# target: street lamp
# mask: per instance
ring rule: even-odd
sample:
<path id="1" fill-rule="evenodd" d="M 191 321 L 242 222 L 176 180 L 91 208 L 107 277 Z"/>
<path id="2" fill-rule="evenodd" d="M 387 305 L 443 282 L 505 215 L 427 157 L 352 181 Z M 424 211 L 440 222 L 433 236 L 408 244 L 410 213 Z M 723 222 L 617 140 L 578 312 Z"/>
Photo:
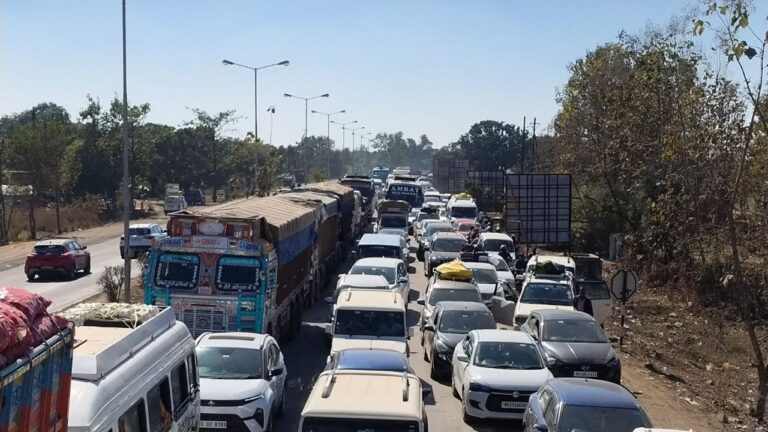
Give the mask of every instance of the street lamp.
<path id="1" fill-rule="evenodd" d="M 241 64 L 228 60 L 222 60 L 222 64 L 226 66 L 230 66 L 232 65 L 241 67 L 247 69 L 254 71 L 254 138 L 258 140 L 259 136 L 258 131 L 258 101 L 257 97 L 258 93 L 257 89 L 258 83 L 258 72 L 259 70 L 275 66 L 287 66 L 291 63 L 287 60 L 276 63 L 262 66 L 258 67 L 253 67 Z"/>
<path id="2" fill-rule="evenodd" d="M 343 159 L 345 147 L 345 132 L 347 128 L 346 126 L 349 125 L 358 123 L 358 121 L 352 121 L 344 123 L 336 122 L 332 120 L 329 122 L 340 126 L 341 126 L 342 130 L 342 151 L 341 155 L 342 165 L 343 165 Z M 344 168 L 343 166 L 341 167 Z"/>
<path id="3" fill-rule="evenodd" d="M 310 111 L 313 113 L 324 115 L 327 117 L 327 137 L 329 148 L 327 160 L 327 176 L 330 180 L 330 155 L 332 151 L 330 136 L 330 117 L 337 114 L 346 113 L 346 110 L 341 110 L 336 112 L 330 113 L 326 113 L 314 110 Z"/>
<path id="4" fill-rule="evenodd" d="M 129 185 L 130 178 L 129 171 L 129 154 L 128 121 L 127 74 L 126 33 L 126 0 L 122 0 L 122 42 L 123 90 L 122 123 L 123 183 L 122 187 L 123 201 L 123 216 L 124 256 L 124 281 L 125 285 L 124 290 L 126 299 L 126 303 L 131 303 L 131 259 L 129 227 L 130 223 L 130 213 L 132 202 Z"/>
<path id="5" fill-rule="evenodd" d="M 355 128 L 350 128 L 350 129 L 352 133 L 352 171 L 354 175 L 356 172 L 355 167 L 356 169 L 355 158 L 355 153 L 354 149 L 355 139 L 355 131 L 361 130 L 365 129 L 365 125 L 361 127 Z"/>
<path id="6" fill-rule="evenodd" d="M 308 136 L 308 101 L 319 98 L 328 98 L 329 94 L 327 93 L 315 96 L 309 97 L 304 97 L 293 95 L 288 93 L 284 93 L 284 97 L 300 99 L 305 101 L 305 124 L 304 139 L 301 141 L 305 141 Z M 303 152 L 305 181 L 305 184 L 309 176 L 307 164 L 306 153 L 306 141 L 303 144 Z"/>

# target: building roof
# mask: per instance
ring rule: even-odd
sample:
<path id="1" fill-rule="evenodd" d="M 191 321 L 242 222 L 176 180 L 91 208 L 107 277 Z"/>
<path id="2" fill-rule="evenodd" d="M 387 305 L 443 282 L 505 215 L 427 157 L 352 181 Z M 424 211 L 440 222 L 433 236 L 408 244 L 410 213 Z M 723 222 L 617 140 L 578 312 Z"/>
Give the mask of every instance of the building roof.
<path id="1" fill-rule="evenodd" d="M 370 245 L 387 246 L 395 246 L 400 247 L 402 240 L 402 236 L 394 234 L 372 234 L 368 233 L 363 235 L 360 240 L 358 244 L 360 246 Z"/>
<path id="2" fill-rule="evenodd" d="M 619 385 L 607 381 L 591 379 L 577 378 L 557 378 L 549 381 L 549 385 L 553 388 L 565 405 L 594 406 L 613 408 L 619 408 L 632 409 L 640 408 L 640 405 L 636 398 L 627 390 Z"/>
<path id="3" fill-rule="evenodd" d="M 217 347 L 258 349 L 263 346 L 267 336 L 262 334 L 246 332 L 226 332 L 222 333 L 206 333 L 202 335 L 197 339 L 196 344 L 199 347 Z"/>
<path id="4" fill-rule="evenodd" d="M 378 371 L 360 371 L 345 370 L 341 371 L 325 371 L 318 377 L 302 412 L 302 417 L 340 417 L 344 418 L 418 420 L 422 417 L 421 383 L 417 375 L 394 372 Z"/>
<path id="5" fill-rule="evenodd" d="M 375 310 L 405 310 L 405 305 L 403 302 L 403 298 L 399 293 L 388 290 L 380 290 L 358 289 L 350 288 L 342 291 L 337 299 L 336 308 Z"/>
<path id="6" fill-rule="evenodd" d="M 484 329 L 480 330 L 474 330 L 470 333 L 474 333 L 478 342 L 499 342 L 522 343 L 535 343 L 531 336 L 521 331 L 513 330 L 505 330 Z"/>

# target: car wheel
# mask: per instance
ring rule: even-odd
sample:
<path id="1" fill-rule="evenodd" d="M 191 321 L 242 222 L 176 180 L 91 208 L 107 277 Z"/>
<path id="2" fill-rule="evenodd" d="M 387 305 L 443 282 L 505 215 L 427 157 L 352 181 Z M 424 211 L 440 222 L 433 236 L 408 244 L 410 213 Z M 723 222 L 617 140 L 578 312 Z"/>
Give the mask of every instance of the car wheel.
<path id="1" fill-rule="evenodd" d="M 68 276 L 69 280 L 74 280 L 76 277 L 76 265 L 74 264 L 73 263 L 68 273 Z"/>
<path id="2" fill-rule="evenodd" d="M 281 417 L 285 414 L 286 394 L 285 384 L 284 384 L 281 397 L 280 403 L 276 411 L 276 417 Z"/>
<path id="3" fill-rule="evenodd" d="M 430 360 L 428 356 L 427 351 L 425 348 L 423 351 L 423 360 L 428 363 L 430 362 Z"/>
<path id="4" fill-rule="evenodd" d="M 28 274 L 27 272 L 27 280 L 29 281 L 33 281 L 35 278 L 35 274 L 33 272 L 29 272 Z"/>
<path id="5" fill-rule="evenodd" d="M 91 273 L 91 264 L 90 257 L 87 262 L 86 266 L 83 273 L 87 275 Z"/>
<path id="6" fill-rule="evenodd" d="M 431 358 L 432 356 L 432 360 L 430 363 L 430 377 L 431 379 L 436 380 L 440 378 L 440 375 L 437 369 L 436 364 L 435 358 L 435 353 L 433 352 Z"/>

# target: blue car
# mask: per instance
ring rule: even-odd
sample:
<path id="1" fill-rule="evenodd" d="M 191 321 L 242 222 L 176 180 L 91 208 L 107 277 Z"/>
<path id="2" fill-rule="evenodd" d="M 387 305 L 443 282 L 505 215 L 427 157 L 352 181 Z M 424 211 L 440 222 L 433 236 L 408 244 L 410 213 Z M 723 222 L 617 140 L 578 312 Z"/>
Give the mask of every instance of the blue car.
<path id="1" fill-rule="evenodd" d="M 651 422 L 633 394 L 623 387 L 607 381 L 577 378 L 557 378 L 548 381 L 539 391 L 531 395 L 523 420 L 524 430 L 528 432 L 633 432 L 635 428 L 652 428 Z"/>

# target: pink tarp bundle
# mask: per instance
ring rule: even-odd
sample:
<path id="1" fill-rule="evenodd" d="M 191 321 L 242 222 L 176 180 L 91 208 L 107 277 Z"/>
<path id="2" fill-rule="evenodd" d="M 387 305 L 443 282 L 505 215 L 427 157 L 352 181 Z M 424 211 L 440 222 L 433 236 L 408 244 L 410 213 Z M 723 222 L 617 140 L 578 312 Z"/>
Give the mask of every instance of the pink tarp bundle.
<path id="1" fill-rule="evenodd" d="M 0 290 L 0 366 L 4 366 L 27 354 L 37 346 L 56 334 L 59 330 L 67 328 L 69 321 L 60 315 L 49 315 L 46 308 L 52 303 L 40 295 L 20 289 L 2 286 Z"/>

